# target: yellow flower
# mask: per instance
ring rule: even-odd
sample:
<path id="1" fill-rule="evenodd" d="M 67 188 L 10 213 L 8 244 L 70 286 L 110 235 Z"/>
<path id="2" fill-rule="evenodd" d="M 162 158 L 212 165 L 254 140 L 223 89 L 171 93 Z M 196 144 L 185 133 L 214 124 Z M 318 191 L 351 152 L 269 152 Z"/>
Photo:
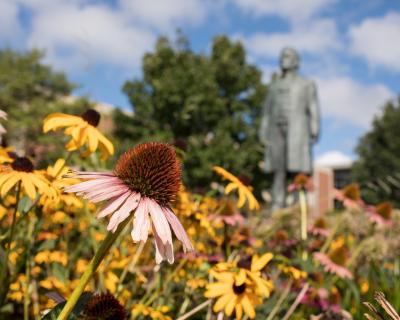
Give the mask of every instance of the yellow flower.
<path id="1" fill-rule="evenodd" d="M 151 318 L 149 319 L 158 320 L 172 320 L 172 318 L 164 314 L 170 310 L 171 309 L 167 306 L 161 306 L 156 308 L 150 307 L 152 306 L 147 306 L 143 304 L 135 304 L 131 310 L 133 315 L 140 315 L 147 316 L 146 319 Z"/>
<path id="2" fill-rule="evenodd" d="M 242 181 L 227 171 L 223 168 L 215 165 L 212 169 L 225 179 L 229 180 L 230 182 L 225 188 L 225 194 L 229 194 L 232 191 L 236 189 L 238 190 L 239 199 L 237 203 L 237 207 L 239 208 L 243 207 L 247 199 L 248 205 L 250 210 L 259 210 L 260 208 L 259 204 L 249 187 L 242 183 Z"/>
<path id="3" fill-rule="evenodd" d="M 60 251 L 53 251 L 46 250 L 42 251 L 37 254 L 36 255 L 34 259 L 36 263 L 40 264 L 43 263 L 48 263 L 55 262 L 59 263 L 64 266 L 66 266 L 68 261 L 68 257 L 66 252 Z"/>
<path id="4" fill-rule="evenodd" d="M 240 320 L 243 315 L 243 311 L 250 319 L 254 319 L 256 315 L 255 306 L 259 305 L 262 301 L 257 292 L 256 288 L 252 282 L 248 281 L 244 281 L 239 284 L 235 278 L 235 273 L 231 272 L 222 272 L 214 274 L 214 277 L 219 281 L 217 282 L 208 284 L 206 288 L 205 297 L 210 298 L 217 298 L 212 310 L 217 313 L 224 310 L 226 316 L 231 316 L 234 310 L 235 310 L 236 319 Z"/>
<path id="5" fill-rule="evenodd" d="M 32 163 L 27 157 L 17 157 L 10 165 L 4 166 L 0 169 L 0 193 L 2 198 L 14 187 L 20 183 L 21 185 L 21 190 L 23 189 L 30 199 L 34 200 L 38 191 L 40 195 L 44 195 L 48 197 L 53 198 L 57 196 L 56 190 L 50 186 L 49 181 L 45 178 L 43 174 L 38 171 L 35 171 Z"/>
<path id="6" fill-rule="evenodd" d="M 307 274 L 306 272 L 296 268 L 292 266 L 286 266 L 282 264 L 281 264 L 279 265 L 278 266 L 278 270 L 279 269 L 284 273 L 290 275 L 294 280 L 298 280 L 307 278 Z"/>
<path id="7" fill-rule="evenodd" d="M 14 160 L 10 157 L 10 152 L 13 152 L 13 149 L 9 147 L 6 148 L 0 147 L 0 164 L 6 163 L 10 163 Z"/>
<path id="8" fill-rule="evenodd" d="M 366 279 L 363 278 L 359 280 L 360 291 L 363 295 L 364 294 L 368 293 L 370 287 L 369 283 L 370 282 Z"/>
<path id="9" fill-rule="evenodd" d="M 66 127 L 64 134 L 71 136 L 71 139 L 66 146 L 67 150 L 70 151 L 78 150 L 87 144 L 87 150 L 81 155 L 87 156 L 95 152 L 99 147 L 102 159 L 105 159 L 114 153 L 114 147 L 112 143 L 96 128 L 100 120 L 100 114 L 96 111 L 92 109 L 89 109 L 80 116 L 77 116 L 60 113 L 51 114 L 45 118 L 43 128 L 45 133 L 51 130 L 56 130 L 63 127 Z"/>
<path id="10" fill-rule="evenodd" d="M 251 260 L 246 258 L 239 261 L 218 263 L 210 272 L 211 275 L 215 276 L 219 273 L 228 272 L 232 272 L 234 276 L 234 280 L 236 285 L 240 285 L 246 282 L 251 282 L 254 286 L 257 294 L 265 297 L 269 297 L 274 287 L 272 281 L 263 278 L 261 272 L 270 261 L 273 257 L 273 253 L 266 253 L 259 257 L 258 255 L 254 255 Z"/>

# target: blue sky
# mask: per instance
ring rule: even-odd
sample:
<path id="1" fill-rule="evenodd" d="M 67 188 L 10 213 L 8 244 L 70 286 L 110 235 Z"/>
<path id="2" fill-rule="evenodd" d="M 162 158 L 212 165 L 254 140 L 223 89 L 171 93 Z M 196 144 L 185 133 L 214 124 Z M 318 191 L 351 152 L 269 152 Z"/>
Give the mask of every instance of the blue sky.
<path id="1" fill-rule="evenodd" d="M 128 79 L 140 76 L 141 58 L 144 52 L 151 50 L 158 36 L 162 35 L 173 36 L 178 27 L 187 35 L 194 51 L 208 53 L 213 35 L 224 34 L 245 44 L 249 61 L 257 65 L 264 73 L 264 83 L 268 82 L 272 72 L 277 70 L 278 54 L 282 47 L 289 45 L 299 49 L 302 58 L 301 73 L 317 82 L 322 114 L 322 137 L 315 149 L 317 158 L 354 156 L 354 148 L 359 137 L 368 130 L 372 117 L 380 113 L 380 106 L 400 93 L 400 2 L 388 0 L 157 0 L 124 0 L 106 1 L 84 0 L 0 0 L 0 47 L 9 47 L 20 50 L 39 48 L 46 50 L 45 62 L 66 73 L 70 79 L 81 86 L 74 94 L 83 94 L 94 100 L 111 104 L 123 108 L 130 108 L 128 100 L 121 91 L 122 84 Z"/>

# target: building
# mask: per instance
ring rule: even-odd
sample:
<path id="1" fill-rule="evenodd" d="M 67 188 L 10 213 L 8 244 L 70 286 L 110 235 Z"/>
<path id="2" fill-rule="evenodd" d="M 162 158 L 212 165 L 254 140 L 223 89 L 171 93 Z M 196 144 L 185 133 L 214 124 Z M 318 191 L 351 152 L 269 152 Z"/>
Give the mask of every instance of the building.
<path id="1" fill-rule="evenodd" d="M 333 209 L 335 206 L 334 193 L 334 189 L 340 189 L 351 182 L 351 169 L 353 162 L 351 158 L 337 151 L 329 152 L 316 159 L 314 167 L 314 174 L 313 178 L 314 190 L 310 196 L 310 203 L 313 208 L 313 215 L 316 216 L 323 214 L 329 210 Z"/>

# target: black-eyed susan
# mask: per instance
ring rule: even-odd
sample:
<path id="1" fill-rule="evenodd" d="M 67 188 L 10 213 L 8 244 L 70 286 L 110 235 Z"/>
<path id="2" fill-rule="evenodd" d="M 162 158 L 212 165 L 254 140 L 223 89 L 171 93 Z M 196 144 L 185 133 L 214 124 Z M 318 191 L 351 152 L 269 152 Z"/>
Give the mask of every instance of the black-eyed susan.
<path id="1" fill-rule="evenodd" d="M 10 190 L 20 184 L 22 190 L 27 194 L 30 199 L 34 200 L 38 191 L 40 195 L 45 195 L 51 198 L 57 196 L 56 191 L 51 186 L 49 182 L 41 172 L 34 170 L 34 164 L 26 157 L 16 157 L 10 165 L 2 165 L 0 172 L 0 193 L 3 198 Z"/>
<path id="2" fill-rule="evenodd" d="M 236 285 L 239 285 L 244 282 L 249 282 L 253 283 L 256 291 L 258 295 L 265 297 L 269 297 L 274 287 L 272 281 L 263 277 L 261 272 L 272 259 L 274 254 L 268 252 L 261 256 L 255 255 L 251 256 L 246 256 L 239 260 L 236 260 L 232 262 L 223 262 L 216 264 L 210 272 L 210 274 L 214 276 L 219 273 L 224 272 L 233 272 Z"/>
<path id="3" fill-rule="evenodd" d="M 230 181 L 225 188 L 225 194 L 228 194 L 237 188 L 239 198 L 237 203 L 237 207 L 239 208 L 243 207 L 247 199 L 249 210 L 258 210 L 260 207 L 258 202 L 253 194 L 250 186 L 248 186 L 244 183 L 238 178 L 223 168 L 219 166 L 213 166 L 213 170 L 221 176 L 222 178 Z"/>
<path id="4" fill-rule="evenodd" d="M 87 144 L 87 150 L 81 155 L 87 156 L 95 152 L 99 147 L 103 160 L 114 154 L 114 145 L 96 128 L 100 121 L 100 114 L 95 110 L 89 109 L 80 116 L 70 115 L 62 113 L 57 113 L 51 114 L 45 118 L 43 128 L 45 133 L 51 130 L 56 130 L 64 127 L 66 128 L 64 132 L 65 135 L 71 136 L 71 139 L 66 146 L 67 150 L 70 151 L 78 150 Z"/>
<path id="5" fill-rule="evenodd" d="M 217 313 L 223 310 L 227 316 L 231 316 L 235 310 L 235 315 L 238 320 L 242 319 L 243 311 L 250 319 L 254 319 L 256 315 L 255 306 L 261 304 L 262 298 L 258 295 L 256 287 L 253 282 L 248 280 L 244 275 L 239 280 L 234 272 L 221 272 L 213 274 L 217 282 L 211 283 L 206 286 L 205 298 L 217 298 L 212 310 Z"/>

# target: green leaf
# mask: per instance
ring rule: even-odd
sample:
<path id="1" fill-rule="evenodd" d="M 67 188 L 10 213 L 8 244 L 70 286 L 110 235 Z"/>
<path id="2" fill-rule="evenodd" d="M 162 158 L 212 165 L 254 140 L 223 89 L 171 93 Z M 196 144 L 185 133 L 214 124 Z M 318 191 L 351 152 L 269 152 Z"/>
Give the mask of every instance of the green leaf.
<path id="1" fill-rule="evenodd" d="M 18 206 L 18 210 L 22 215 L 26 214 L 31 207 L 32 207 L 33 203 L 31 199 L 27 196 L 25 196 L 19 201 Z"/>

